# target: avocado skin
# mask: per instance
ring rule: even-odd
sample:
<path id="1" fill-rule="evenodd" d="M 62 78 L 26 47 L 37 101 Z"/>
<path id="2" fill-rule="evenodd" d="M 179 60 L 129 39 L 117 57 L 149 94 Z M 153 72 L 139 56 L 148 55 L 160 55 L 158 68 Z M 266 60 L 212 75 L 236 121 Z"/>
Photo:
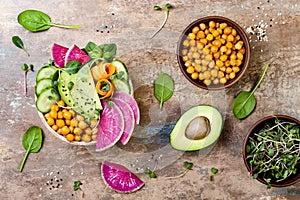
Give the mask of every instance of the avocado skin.
<path id="1" fill-rule="evenodd" d="M 180 119 L 176 123 L 170 135 L 170 141 L 172 148 L 182 151 L 194 151 L 203 149 L 211 145 L 216 142 L 220 135 L 223 127 L 223 119 L 221 114 L 215 107 L 208 105 L 198 105 L 191 108 L 181 115 Z M 210 131 L 204 139 L 193 140 L 186 137 L 185 131 L 190 122 L 197 117 L 202 117 L 200 116 L 207 118 L 210 123 Z"/>

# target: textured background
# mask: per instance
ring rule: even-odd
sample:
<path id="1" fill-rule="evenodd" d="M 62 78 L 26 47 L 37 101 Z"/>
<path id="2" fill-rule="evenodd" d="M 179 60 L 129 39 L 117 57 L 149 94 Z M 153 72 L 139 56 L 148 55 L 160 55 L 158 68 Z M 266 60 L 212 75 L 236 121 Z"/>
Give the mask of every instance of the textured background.
<path id="1" fill-rule="evenodd" d="M 148 39 L 160 25 L 164 17 L 164 12 L 153 11 L 153 6 L 159 4 L 163 6 L 166 2 L 157 1 L 117 0 L 72 0 L 40 1 L 2 0 L 0 7 L 1 12 L 0 17 L 0 122 L 0 175 L 1 179 L 0 192 L 0 199 L 80 199 L 80 192 L 74 192 L 72 188 L 74 180 L 81 180 L 86 199 L 228 199 L 297 199 L 300 195 L 300 183 L 286 188 L 273 188 L 267 191 L 266 186 L 252 180 L 244 166 L 241 154 L 243 140 L 248 130 L 254 122 L 265 116 L 275 114 L 284 114 L 300 118 L 298 106 L 300 102 L 299 82 L 300 66 L 300 3 L 296 0 L 261 1 L 241 0 L 226 1 L 222 0 L 201 1 L 191 0 L 175 0 L 170 2 L 174 7 L 170 12 L 170 17 L 164 29 L 153 40 Z M 23 73 L 20 67 L 23 63 L 34 64 L 36 71 L 50 59 L 51 46 L 54 42 L 66 46 L 78 45 L 83 48 L 89 40 L 96 43 L 115 42 L 118 46 L 117 57 L 127 64 L 135 90 L 136 97 L 141 107 L 142 117 L 140 126 L 136 128 L 136 132 L 144 133 L 141 144 L 135 143 L 127 149 L 119 145 L 104 153 L 95 153 L 93 147 L 83 147 L 68 145 L 49 133 L 40 120 L 35 107 L 34 94 L 35 78 L 36 72 L 28 74 L 29 93 L 28 97 L 23 97 Z M 204 91 L 192 85 L 181 75 L 177 64 L 175 50 L 180 33 L 192 20 L 209 15 L 221 15 L 236 21 L 246 30 L 259 24 L 265 32 L 263 39 L 248 33 L 251 44 L 251 60 L 248 70 L 237 84 L 223 91 Z M 204 103 L 218 107 L 225 118 L 224 128 L 220 139 L 210 151 L 184 153 L 171 150 L 167 140 L 168 130 L 157 128 L 165 126 L 177 119 L 189 107 Z M 145 183 L 145 187 L 133 194 L 119 194 L 106 188 L 101 179 L 99 167 L 102 160 L 118 161 L 137 173 Z M 53 22 L 82 25 L 83 29 L 71 30 L 52 28 L 46 32 L 30 33 L 17 23 L 17 14 L 26 9 L 38 9 L 50 15 Z M 257 105 L 253 114 L 243 121 L 236 120 L 231 111 L 231 103 L 240 90 L 251 90 L 267 62 L 270 66 L 260 88 L 256 91 Z M 37 125 L 43 128 L 45 138 L 43 147 L 39 153 L 29 155 L 23 173 L 19 173 L 18 169 L 25 152 L 21 144 L 22 136 L 31 125 Z M 163 111 L 158 110 L 157 101 L 153 98 L 152 87 L 154 79 L 161 72 L 169 73 L 175 81 L 175 94 L 166 104 Z M 194 162 L 194 169 L 183 178 L 168 180 L 163 177 L 176 175 L 182 171 L 184 161 Z M 12 44 L 11 38 L 14 34 L 20 36 L 31 56 L 27 56 Z M 154 159 L 158 159 L 157 179 L 150 179 L 141 172 L 145 167 L 154 167 Z M 221 170 L 212 183 L 209 179 L 209 170 L 212 166 Z M 58 179 L 61 187 L 51 191 L 48 185 L 52 180 Z"/>

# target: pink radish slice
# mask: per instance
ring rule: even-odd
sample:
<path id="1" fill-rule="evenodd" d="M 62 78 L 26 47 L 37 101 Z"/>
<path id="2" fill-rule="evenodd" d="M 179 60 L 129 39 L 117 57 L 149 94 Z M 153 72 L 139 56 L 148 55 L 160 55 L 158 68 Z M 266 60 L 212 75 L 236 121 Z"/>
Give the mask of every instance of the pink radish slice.
<path id="1" fill-rule="evenodd" d="M 144 186 L 144 182 L 138 177 L 130 171 L 125 167 L 119 164 L 110 162 L 104 161 L 101 166 L 101 175 L 103 180 L 108 187 L 115 191 L 122 193 L 129 193 L 134 192 L 138 190 Z"/>
<path id="2" fill-rule="evenodd" d="M 111 99 L 118 98 L 123 100 L 130 105 L 134 113 L 135 123 L 138 124 L 139 124 L 140 118 L 140 111 L 137 103 L 133 96 L 130 95 L 130 94 L 123 92 L 122 92 L 116 91 L 118 92 L 114 92 L 113 97 L 113 98 Z"/>
<path id="3" fill-rule="evenodd" d="M 87 53 L 78 47 L 79 46 L 73 45 L 74 46 L 70 48 L 66 54 L 65 63 L 66 66 L 66 63 L 73 60 L 77 60 L 78 61 L 83 65 L 89 61 L 90 61 L 91 58 L 87 55 Z"/>
<path id="4" fill-rule="evenodd" d="M 54 62 L 58 67 L 63 68 L 65 65 L 65 61 L 66 53 L 68 52 L 69 48 L 59 45 L 55 43 L 54 43 L 52 47 L 52 57 Z"/>
<path id="5" fill-rule="evenodd" d="M 119 107 L 123 115 L 124 121 L 125 122 L 124 127 L 124 131 L 121 137 L 120 141 L 123 145 L 127 144 L 133 132 L 135 122 L 134 113 L 130 105 L 123 100 L 118 98 L 114 98 L 112 102 Z"/>
<path id="6" fill-rule="evenodd" d="M 111 147 L 119 141 L 124 131 L 124 121 L 122 113 L 120 109 L 117 105 L 115 105 L 110 108 L 108 108 L 108 104 L 105 100 L 102 102 L 103 108 L 103 110 L 101 116 L 100 122 L 98 126 L 98 131 L 96 143 L 96 151 L 102 151 L 107 149 Z"/>

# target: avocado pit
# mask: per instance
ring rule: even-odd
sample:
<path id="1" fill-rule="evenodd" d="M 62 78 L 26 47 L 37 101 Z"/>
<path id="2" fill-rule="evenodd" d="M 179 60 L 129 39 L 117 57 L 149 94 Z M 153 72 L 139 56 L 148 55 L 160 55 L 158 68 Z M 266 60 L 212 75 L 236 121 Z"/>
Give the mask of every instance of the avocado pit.
<path id="1" fill-rule="evenodd" d="M 198 116 L 196 117 L 190 121 L 185 130 L 185 135 L 188 139 L 195 140 L 199 140 L 204 138 L 209 134 L 210 130 L 210 124 L 209 119 L 203 116 Z"/>

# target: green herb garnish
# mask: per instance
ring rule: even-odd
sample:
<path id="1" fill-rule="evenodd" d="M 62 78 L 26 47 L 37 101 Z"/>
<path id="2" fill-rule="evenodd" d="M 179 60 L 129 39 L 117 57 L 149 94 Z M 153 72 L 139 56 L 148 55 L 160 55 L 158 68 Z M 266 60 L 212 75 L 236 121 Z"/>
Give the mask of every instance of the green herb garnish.
<path id="1" fill-rule="evenodd" d="M 193 166 L 193 164 L 194 163 L 185 161 L 184 164 L 185 167 L 185 171 L 184 171 L 180 174 L 176 176 L 170 177 L 166 177 L 170 179 L 183 177 L 188 171 L 192 170 Z"/>
<path id="2" fill-rule="evenodd" d="M 24 46 L 24 44 L 20 37 L 18 36 L 13 36 L 12 39 L 13 44 L 17 47 L 21 49 L 25 52 L 27 56 L 31 56 L 30 55 Z"/>
<path id="3" fill-rule="evenodd" d="M 21 67 L 21 68 L 24 72 L 24 95 L 27 96 L 27 75 L 29 71 L 35 72 L 34 71 L 34 67 L 31 63 L 29 66 L 27 64 L 23 64 Z"/>
<path id="4" fill-rule="evenodd" d="M 32 32 L 36 32 L 43 31 L 47 30 L 52 27 L 66 28 L 70 29 L 75 28 L 81 28 L 81 26 L 73 25 L 66 25 L 54 23 L 52 22 L 50 17 L 46 14 L 40 11 L 36 10 L 25 10 L 18 15 L 18 23 L 24 27 L 26 29 Z"/>
<path id="5" fill-rule="evenodd" d="M 213 181 L 213 177 L 218 173 L 218 169 L 213 167 L 212 166 L 211 171 L 210 180 Z"/>
<path id="6" fill-rule="evenodd" d="M 80 186 L 82 185 L 82 182 L 79 180 L 75 181 L 74 180 L 73 190 L 75 191 L 80 190 L 82 193 L 82 198 L 84 198 L 84 193 L 81 188 Z"/>
<path id="7" fill-rule="evenodd" d="M 147 168 L 147 169 L 144 170 L 144 174 L 148 174 L 150 178 L 157 178 L 157 176 L 154 171 L 151 170 Z"/>
<path id="8" fill-rule="evenodd" d="M 164 8 L 161 8 L 161 7 L 157 5 L 153 7 L 155 11 L 156 10 L 165 10 L 165 18 L 162 24 L 158 30 L 151 36 L 151 39 L 154 37 L 162 30 L 166 23 L 168 19 L 169 13 L 169 9 L 173 7 L 172 6 L 170 3 L 166 3 Z"/>
<path id="9" fill-rule="evenodd" d="M 174 83 L 172 79 L 168 74 L 164 73 L 161 73 L 155 81 L 154 86 L 154 95 L 156 98 L 160 103 L 160 109 L 162 109 L 163 105 L 163 103 L 172 97 L 174 89 Z"/>
<path id="10" fill-rule="evenodd" d="M 246 159 L 249 164 L 251 169 L 250 173 L 255 180 L 258 176 L 262 177 L 267 183 L 269 188 L 271 187 L 270 183 L 283 181 L 292 175 L 297 173 L 297 169 L 300 163 L 299 159 L 300 139 L 300 128 L 295 124 L 290 122 L 277 119 L 274 119 L 274 121 L 266 124 L 252 136 L 249 139 L 246 145 Z"/>
<path id="11" fill-rule="evenodd" d="M 266 71 L 268 67 L 268 64 L 266 64 L 264 68 L 261 76 L 258 82 L 254 88 L 251 92 L 245 91 L 240 92 L 236 98 L 235 99 L 233 103 L 232 109 L 234 114 L 237 119 L 243 119 L 250 115 L 254 109 L 256 105 L 256 99 L 254 95 L 254 93 L 261 83 L 265 75 Z"/>
<path id="12" fill-rule="evenodd" d="M 29 128 L 24 135 L 22 140 L 22 144 L 26 151 L 26 153 L 20 166 L 19 171 L 22 172 L 24 165 L 29 154 L 30 153 L 38 153 L 42 145 L 43 139 L 42 133 L 42 129 L 36 126 L 33 126 Z"/>

